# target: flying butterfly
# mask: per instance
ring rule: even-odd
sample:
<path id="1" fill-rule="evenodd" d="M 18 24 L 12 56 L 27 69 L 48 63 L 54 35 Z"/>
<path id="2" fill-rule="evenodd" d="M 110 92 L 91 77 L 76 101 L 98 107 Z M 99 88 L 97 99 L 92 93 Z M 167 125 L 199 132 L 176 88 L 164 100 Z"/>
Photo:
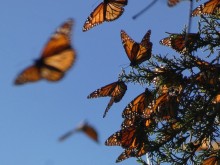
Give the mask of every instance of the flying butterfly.
<path id="1" fill-rule="evenodd" d="M 200 34 L 198 33 L 191 33 L 183 34 L 171 33 L 167 33 L 171 35 L 170 36 L 165 38 L 161 40 L 160 39 L 160 44 L 170 47 L 175 50 L 181 54 L 185 54 L 194 51 L 198 47 L 197 44 L 200 38 Z"/>
<path id="2" fill-rule="evenodd" d="M 122 116 L 123 118 L 127 118 L 129 119 L 134 118 L 138 116 L 142 116 L 145 109 L 146 108 L 147 108 L 152 101 L 153 101 L 154 97 L 152 93 L 153 92 L 151 92 L 146 88 L 145 92 L 142 93 L 135 98 L 127 105 L 123 111 Z"/>
<path id="3" fill-rule="evenodd" d="M 51 37 L 46 45 L 43 50 L 40 58 L 36 60 L 35 61 L 34 65 L 30 66 L 29 67 L 25 69 L 19 74 L 14 83 L 17 85 L 19 85 L 30 82 L 35 82 L 42 79 L 45 79 L 52 82 L 60 80 L 65 74 L 67 70 L 69 70 L 75 61 L 76 55 L 75 50 L 72 48 L 70 38 L 73 24 L 73 20 L 69 18 L 69 20 L 63 23 L 56 31 Z"/>
<path id="4" fill-rule="evenodd" d="M 103 118 L 105 117 L 108 111 L 115 101 L 115 103 L 116 103 L 120 101 L 124 95 L 127 89 L 127 88 L 126 84 L 122 81 L 119 80 L 119 81 L 114 82 L 100 88 L 96 90 L 89 95 L 88 96 L 87 98 L 91 98 L 104 97 L 108 96 L 111 97 L 111 98 L 106 108 L 104 113 Z"/>
<path id="5" fill-rule="evenodd" d="M 123 30 L 121 30 L 121 37 L 122 43 L 124 47 L 126 53 L 130 61 L 130 66 L 135 66 L 145 61 L 150 59 L 151 57 L 152 49 L 152 45 L 154 45 L 150 41 L 151 30 L 148 30 L 147 32 L 140 43 L 135 42 L 134 40 L 130 38 L 127 33 Z"/>
<path id="6" fill-rule="evenodd" d="M 69 131 L 63 135 L 59 138 L 59 141 L 63 141 L 65 140 L 77 132 L 82 132 L 87 135 L 87 136 L 93 140 L 98 143 L 99 142 L 98 138 L 98 134 L 95 128 L 86 122 L 85 122 L 81 124 L 77 127 L 72 130 Z"/>
<path id="7" fill-rule="evenodd" d="M 83 31 L 86 31 L 104 22 L 105 21 L 110 22 L 108 21 L 113 21 L 117 19 L 123 14 L 124 10 L 124 8 L 123 7 L 127 5 L 128 1 L 129 0 L 105 0 L 97 6 L 87 19 L 83 27 Z"/>
<path id="8" fill-rule="evenodd" d="M 192 12 L 192 16 L 203 15 L 218 15 L 219 17 L 220 13 L 220 1 L 218 0 L 210 0 L 208 1 L 194 9 Z"/>

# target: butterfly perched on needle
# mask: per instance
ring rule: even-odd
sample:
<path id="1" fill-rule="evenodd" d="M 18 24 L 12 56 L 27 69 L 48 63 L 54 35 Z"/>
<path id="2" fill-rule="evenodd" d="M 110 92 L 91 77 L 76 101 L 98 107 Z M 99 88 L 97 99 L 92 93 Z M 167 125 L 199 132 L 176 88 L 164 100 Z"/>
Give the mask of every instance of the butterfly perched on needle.
<path id="1" fill-rule="evenodd" d="M 59 138 L 59 141 L 63 141 L 65 140 L 74 134 L 78 132 L 82 132 L 83 133 L 96 142 L 99 143 L 98 134 L 95 128 L 86 122 L 84 122 L 77 127 L 72 130 L 69 131 L 63 135 Z"/>
<path id="2" fill-rule="evenodd" d="M 189 33 L 183 34 L 171 33 L 167 33 L 171 35 L 170 36 L 165 38 L 161 40 L 160 39 L 160 44 L 170 47 L 175 50 L 181 54 L 185 54 L 194 51 L 198 47 L 197 43 L 199 42 L 200 38 L 200 34 L 198 33 Z"/>
<path id="3" fill-rule="evenodd" d="M 126 84 L 122 81 L 119 80 L 119 81 L 114 82 L 100 88 L 96 90 L 87 96 L 87 98 L 91 98 L 104 97 L 108 96 L 111 97 L 111 98 L 106 108 L 104 113 L 103 118 L 105 117 L 108 111 L 115 101 L 115 103 L 116 103 L 120 101 L 124 95 L 127 89 L 127 88 Z"/>
<path id="4" fill-rule="evenodd" d="M 218 15 L 219 17 L 220 13 L 220 1 L 218 0 L 210 0 L 208 1 L 203 4 L 199 6 L 193 10 L 191 15 L 193 16 L 202 15 Z"/>
<path id="5" fill-rule="evenodd" d="M 126 53 L 130 61 L 130 66 L 135 66 L 145 61 L 150 59 L 151 57 L 152 49 L 152 45 L 154 45 L 150 41 L 151 30 L 148 30 L 146 34 L 144 36 L 141 42 L 139 43 L 135 42 L 124 30 L 121 30 L 121 37 L 122 43 L 124 47 Z"/>
<path id="6" fill-rule="evenodd" d="M 124 8 L 123 7 L 127 5 L 128 1 L 126 0 L 105 0 L 97 6 L 87 19 L 83 27 L 83 31 L 86 31 L 104 22 L 105 21 L 110 22 L 108 21 L 113 21 L 117 19 L 123 14 L 124 10 Z"/>
<path id="7" fill-rule="evenodd" d="M 75 51 L 71 45 L 71 38 L 70 40 L 73 23 L 73 19 L 69 19 L 61 25 L 51 37 L 44 48 L 41 54 L 41 57 L 36 60 L 35 60 L 34 64 L 28 67 L 21 72 L 16 78 L 14 84 L 19 85 L 31 82 L 35 82 L 42 79 L 45 79 L 53 82 L 62 79 L 65 74 L 67 70 L 69 70 L 75 61 L 76 55 Z"/>

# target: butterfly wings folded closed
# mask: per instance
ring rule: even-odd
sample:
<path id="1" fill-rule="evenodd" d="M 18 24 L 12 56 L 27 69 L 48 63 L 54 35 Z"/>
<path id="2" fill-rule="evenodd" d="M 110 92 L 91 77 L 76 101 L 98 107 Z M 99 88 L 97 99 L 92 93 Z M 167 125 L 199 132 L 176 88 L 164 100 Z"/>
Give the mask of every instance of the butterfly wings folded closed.
<path id="1" fill-rule="evenodd" d="M 145 61 L 150 59 L 152 51 L 152 43 L 150 41 L 151 30 L 148 30 L 147 32 L 140 43 L 135 42 L 133 39 L 131 39 L 125 31 L 121 30 L 121 37 L 122 43 L 124 47 L 126 53 L 130 61 L 130 66 L 135 66 Z"/>
<path id="2" fill-rule="evenodd" d="M 76 55 L 75 51 L 72 47 L 70 38 L 73 24 L 73 20 L 69 18 L 69 20 L 62 24 L 52 36 L 49 40 L 42 52 L 42 54 L 40 58 L 36 60 L 35 61 L 34 65 L 31 66 L 25 69 L 18 76 L 15 81 L 15 84 L 18 85 L 23 84 L 29 82 L 33 82 L 37 81 L 41 79 L 45 79 L 49 81 L 57 81 L 61 79 L 62 79 L 65 74 L 66 71 L 71 68 L 71 67 L 75 61 Z"/>
<path id="3" fill-rule="evenodd" d="M 122 81 L 117 81 L 102 87 L 96 90 L 90 94 L 87 98 L 91 98 L 104 97 L 108 96 L 111 97 L 111 98 L 108 104 L 106 109 L 105 110 L 103 117 L 107 116 L 106 115 L 106 114 L 110 108 L 112 106 L 114 102 L 116 103 L 120 101 L 124 95 L 127 89 L 127 88 L 126 84 Z"/>
<path id="4" fill-rule="evenodd" d="M 86 31 L 104 22 L 105 21 L 110 22 L 108 21 L 113 21 L 117 19 L 123 14 L 124 10 L 124 8 L 123 7 L 128 4 L 127 0 L 104 0 L 104 2 L 100 3 L 94 10 L 87 19 L 83 27 L 83 31 Z"/>

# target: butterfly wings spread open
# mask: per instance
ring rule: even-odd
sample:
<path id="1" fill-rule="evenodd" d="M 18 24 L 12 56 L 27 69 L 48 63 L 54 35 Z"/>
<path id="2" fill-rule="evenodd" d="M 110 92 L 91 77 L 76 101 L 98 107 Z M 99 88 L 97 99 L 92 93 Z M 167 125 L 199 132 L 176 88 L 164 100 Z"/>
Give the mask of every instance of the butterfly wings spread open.
<path id="1" fill-rule="evenodd" d="M 104 0 L 104 2 L 100 3 L 94 10 L 87 19 L 83 27 L 83 31 L 86 31 L 104 22 L 105 21 L 113 21 L 120 17 L 124 11 L 124 6 L 127 5 L 127 0 Z"/>
<path id="2" fill-rule="evenodd" d="M 124 95 L 127 89 L 127 88 L 126 84 L 122 81 L 117 81 L 102 87 L 96 90 L 90 94 L 87 98 L 91 98 L 104 97 L 108 96 L 111 97 L 111 98 L 108 104 L 104 114 L 103 116 L 104 118 L 107 112 L 110 108 L 114 102 L 115 102 L 115 103 L 120 101 Z"/>
<path id="3" fill-rule="evenodd" d="M 135 42 L 124 30 L 121 30 L 121 37 L 122 43 L 124 47 L 126 53 L 130 61 L 130 66 L 134 66 L 139 64 L 149 59 L 150 59 L 152 50 L 152 43 L 150 41 L 150 36 L 151 32 L 149 29 L 147 32 L 140 43 Z"/>
<path id="4" fill-rule="evenodd" d="M 69 20 L 60 26 L 55 33 L 51 37 L 43 50 L 41 57 L 35 61 L 35 64 L 30 67 L 26 68 L 17 78 L 15 81 L 15 84 L 23 84 L 28 82 L 32 82 L 40 80 L 42 78 L 46 79 L 50 81 L 57 81 L 61 79 L 64 75 L 67 70 L 72 66 L 75 60 L 76 55 L 75 51 L 72 47 L 70 38 L 72 29 L 73 21 L 74 20 L 70 19 Z"/>

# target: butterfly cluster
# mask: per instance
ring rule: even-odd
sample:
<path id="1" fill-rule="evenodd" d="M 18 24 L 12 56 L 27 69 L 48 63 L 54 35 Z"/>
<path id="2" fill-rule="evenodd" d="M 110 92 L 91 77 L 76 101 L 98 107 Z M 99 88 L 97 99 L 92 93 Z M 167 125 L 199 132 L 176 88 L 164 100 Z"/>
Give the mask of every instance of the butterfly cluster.
<path id="1" fill-rule="evenodd" d="M 172 69 L 168 66 L 158 68 L 150 72 L 151 76 L 155 86 L 154 91 L 147 88 L 137 96 L 123 109 L 122 114 L 123 121 L 121 125 L 121 129 L 117 131 L 113 134 L 105 141 L 105 145 L 110 146 L 121 146 L 124 150 L 118 157 L 116 162 L 120 162 L 131 157 L 140 157 L 145 154 L 152 151 L 173 139 L 183 126 L 179 124 L 180 120 L 179 117 L 184 114 L 181 111 L 183 93 L 186 88 L 186 84 L 195 81 L 201 89 L 215 89 L 216 84 L 219 84 L 219 78 L 216 78 L 220 71 L 219 67 L 202 60 L 196 58 L 192 60 L 199 69 L 203 71 L 195 75 L 191 79 L 184 77 L 182 73 L 177 73 L 175 69 Z M 39 58 L 35 60 L 34 64 L 24 69 L 16 78 L 14 82 L 17 86 L 27 83 L 36 82 L 43 79 L 53 82 L 57 82 L 63 78 L 68 70 L 74 65 L 77 57 L 76 52 L 71 43 L 72 28 L 74 23 L 73 18 L 66 21 L 55 31 L 46 44 Z M 140 43 L 136 42 L 122 29 L 120 33 L 122 45 L 130 62 L 130 67 L 133 69 L 137 68 L 147 61 L 151 60 L 153 44 L 150 40 L 151 34 L 151 30 L 147 30 Z M 83 26 L 83 32 L 87 31 L 100 24 L 118 19 L 124 13 L 124 7 L 128 4 L 128 0 L 105 0 L 99 4 L 89 16 Z M 170 47 L 182 55 L 188 55 L 200 48 L 204 42 L 199 33 L 168 33 L 169 36 L 161 40 L 160 44 Z M 118 80 L 102 87 L 90 93 L 86 98 L 110 97 L 110 100 L 105 109 L 103 119 L 113 104 L 121 101 L 127 90 L 127 82 L 119 78 Z M 218 17 L 220 13 L 220 0 L 210 0 L 194 9 L 191 16 L 205 15 L 212 15 Z M 83 133 L 96 142 L 99 142 L 97 131 L 89 123 L 84 123 L 66 133 L 59 138 L 60 142 L 65 140 L 77 132 Z M 161 139 L 157 145 L 152 142 L 150 132 L 156 129 L 159 129 L 158 125 L 163 125 L 160 131 Z M 202 161 L 204 165 L 213 164 L 219 164 L 219 159 L 215 154 Z M 168 0 L 167 2 L 170 7 L 177 5 L 182 0 Z M 217 105 L 220 101 L 218 93 L 212 100 L 212 105 Z M 176 141 L 177 144 L 186 137 L 179 136 Z M 198 114 L 198 121 L 202 119 Z"/>
<path id="2" fill-rule="evenodd" d="M 136 97 L 126 106 L 122 112 L 122 118 L 124 119 L 121 125 L 121 129 L 117 131 L 113 134 L 105 141 L 105 145 L 110 146 L 120 146 L 125 150 L 117 157 L 116 162 L 120 162 L 131 157 L 140 157 L 145 154 L 152 151 L 157 147 L 151 140 L 149 132 L 155 129 L 159 129 L 158 125 L 162 125 L 160 145 L 167 143 L 175 137 L 180 131 L 182 127 L 179 123 L 179 118 L 182 114 L 180 107 L 181 107 L 181 100 L 183 96 L 183 92 L 185 89 L 187 84 L 193 80 L 187 78 L 170 68 L 165 66 L 158 69 L 151 73 L 157 90 L 152 91 L 147 88 L 144 92 L 140 94 Z M 152 49 L 153 45 L 150 40 L 151 30 L 148 30 L 144 36 L 141 42 L 136 42 L 123 30 L 121 30 L 121 38 L 123 47 L 128 58 L 129 59 L 131 68 L 138 68 L 142 63 L 151 59 L 152 55 Z M 169 36 L 161 40 L 160 44 L 170 47 L 182 55 L 188 55 L 195 51 L 199 48 L 204 46 L 204 42 L 199 33 L 190 33 L 185 32 L 181 33 L 168 33 Z M 91 93 L 87 98 L 107 97 L 105 96 L 111 97 L 103 116 L 104 117 L 114 102 L 119 102 L 125 94 L 127 89 L 127 86 L 123 80 L 119 79 L 118 81 L 111 83 L 100 88 Z M 83 27 L 83 31 L 86 31 L 99 24 L 105 21 L 110 21 L 106 12 L 114 2 L 110 2 L 104 1 L 91 13 Z M 219 0 L 212 0 L 198 7 L 192 12 L 192 16 L 208 14 L 218 15 L 219 9 Z M 111 9 L 115 9 L 115 11 L 120 11 L 117 18 L 122 14 L 124 5 L 127 5 L 127 1 L 117 1 Z M 202 84 L 207 78 L 206 72 L 204 75 L 199 75 L 193 79 Z M 168 6 L 172 7 L 178 4 L 181 0 L 168 0 Z M 217 157 L 210 157 L 204 161 L 204 165 L 211 161 L 216 163 Z M 176 139 L 178 143 L 187 137 L 180 137 Z M 196 65 L 202 67 L 208 65 L 210 68 L 210 64 L 202 63 L 202 65 L 198 64 Z M 210 83 L 216 84 L 217 83 L 213 79 Z M 104 13 L 102 17 L 100 17 L 100 12 Z M 97 22 L 98 18 L 102 18 L 100 22 Z M 112 21 L 117 17 L 112 17 Z M 199 62 L 199 59 L 194 61 L 195 62 Z"/>

